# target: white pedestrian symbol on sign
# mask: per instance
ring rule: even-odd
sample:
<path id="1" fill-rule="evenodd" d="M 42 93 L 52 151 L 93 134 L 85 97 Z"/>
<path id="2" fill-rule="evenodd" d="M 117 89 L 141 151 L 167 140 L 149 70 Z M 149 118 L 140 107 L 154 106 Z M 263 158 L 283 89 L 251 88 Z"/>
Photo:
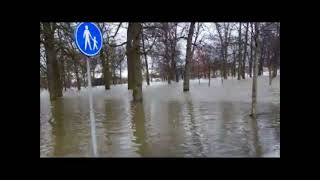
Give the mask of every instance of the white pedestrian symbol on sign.
<path id="1" fill-rule="evenodd" d="M 90 31 L 89 32 L 88 27 L 86 24 L 85 29 L 83 34 L 83 38 L 85 38 L 85 51 L 87 48 L 87 43 L 89 46 L 90 50 L 92 50 L 90 41 L 90 37 L 92 40 L 92 37 Z M 96 42 L 95 45 L 96 47 Z"/>
<path id="2" fill-rule="evenodd" d="M 92 40 L 94 44 L 93 46 L 93 50 L 98 49 L 97 43 L 98 43 L 95 36 L 94 37 Z"/>

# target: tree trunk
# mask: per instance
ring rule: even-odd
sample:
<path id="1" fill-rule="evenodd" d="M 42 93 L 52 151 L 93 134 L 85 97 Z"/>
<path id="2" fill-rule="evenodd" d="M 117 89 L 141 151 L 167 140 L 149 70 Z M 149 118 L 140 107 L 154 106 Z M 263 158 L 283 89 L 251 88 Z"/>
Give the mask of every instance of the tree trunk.
<path id="1" fill-rule="evenodd" d="M 153 68 L 154 62 L 152 58 L 152 63 L 151 70 L 153 73 Z M 152 81 L 153 76 L 150 77 L 151 83 Z"/>
<path id="2" fill-rule="evenodd" d="M 275 63 L 273 65 L 273 71 L 272 78 L 275 78 L 277 75 L 277 67 Z"/>
<path id="3" fill-rule="evenodd" d="M 84 87 L 87 87 L 88 83 L 87 85 L 88 82 L 86 81 L 88 80 L 87 69 L 86 67 L 82 67 L 82 79 L 79 80 L 79 84 L 81 87 L 81 81 Z"/>
<path id="4" fill-rule="evenodd" d="M 176 70 L 176 65 L 174 57 L 172 57 L 172 62 L 171 60 L 172 64 L 171 66 L 172 68 L 172 72 L 171 70 L 172 75 L 170 76 L 172 76 L 172 80 L 176 79 L 174 80 L 177 82 L 178 82 Z"/>
<path id="5" fill-rule="evenodd" d="M 214 78 L 216 78 L 216 72 L 213 64 L 212 69 L 212 73 Z"/>
<path id="6" fill-rule="evenodd" d="M 171 64 L 171 58 L 169 56 L 169 52 L 168 35 L 168 23 L 164 23 L 163 26 L 164 39 L 165 51 L 166 68 L 166 74 L 168 82 L 168 84 L 171 84 L 172 75 L 171 70 L 172 72 L 171 67 L 172 69 Z"/>
<path id="7" fill-rule="evenodd" d="M 173 53 L 172 51 L 171 58 L 171 78 L 173 81 L 175 76 L 176 77 L 176 68 L 175 55 L 175 47 L 173 47 L 174 49 L 172 49 Z M 178 82 L 177 79 L 177 78 L 175 78 L 176 82 Z"/>
<path id="8" fill-rule="evenodd" d="M 103 75 L 104 79 L 105 89 L 106 90 L 110 89 L 110 83 L 109 68 L 109 63 L 108 58 L 109 57 L 105 58 L 106 57 L 105 54 L 106 52 L 107 54 L 108 57 L 108 53 L 108 52 L 105 51 L 107 50 L 103 48 L 102 49 L 102 53 L 101 51 L 100 56 L 102 64 Z M 105 48 L 107 48 L 106 46 Z"/>
<path id="9" fill-rule="evenodd" d="M 93 69 L 92 72 L 92 76 L 91 81 L 94 82 L 95 80 L 95 69 Z"/>
<path id="10" fill-rule="evenodd" d="M 271 86 L 272 80 L 272 59 L 270 57 L 271 50 L 270 49 L 266 49 L 265 51 L 266 57 L 266 61 L 268 66 L 269 78 L 269 86 Z"/>
<path id="11" fill-rule="evenodd" d="M 176 81 L 178 84 L 179 80 L 179 74 L 176 68 L 175 67 L 176 70 L 175 71 Z"/>
<path id="12" fill-rule="evenodd" d="M 207 65 L 209 65 L 208 70 L 208 75 L 209 81 L 208 86 L 210 87 L 211 76 L 210 73 L 211 69 L 210 68 L 210 63 Z"/>
<path id="13" fill-rule="evenodd" d="M 66 60 L 67 66 L 66 65 L 67 71 L 67 88 L 70 88 L 71 82 L 70 71 L 69 66 Z"/>
<path id="14" fill-rule="evenodd" d="M 78 91 L 82 90 L 81 89 L 81 83 L 79 75 L 78 62 L 78 61 L 74 55 L 73 58 L 74 56 L 73 64 L 74 62 L 73 66 L 74 64 L 74 69 L 76 77 L 76 82 Z"/>
<path id="15" fill-rule="evenodd" d="M 66 61 L 63 59 L 62 58 L 61 64 L 62 78 L 64 80 L 62 80 L 64 88 L 64 91 L 67 91 L 67 79 L 66 75 L 68 72 L 66 70 L 66 66 L 65 68 Z"/>
<path id="16" fill-rule="evenodd" d="M 269 76 L 269 86 L 271 86 L 272 80 L 272 70 L 271 65 L 268 66 Z"/>
<path id="17" fill-rule="evenodd" d="M 223 67 L 223 75 L 224 79 L 227 79 L 227 68 L 226 70 L 227 66 L 226 68 L 227 60 L 227 45 L 225 45 L 225 51 L 224 49 L 225 55 L 224 53 Z"/>
<path id="18" fill-rule="evenodd" d="M 141 36 L 142 42 L 143 52 L 145 60 L 146 77 L 147 84 L 148 86 L 150 85 L 149 72 L 148 67 L 147 54 L 145 50 L 144 39 L 144 35 L 142 30 L 141 32 Z"/>
<path id="19" fill-rule="evenodd" d="M 62 85 L 60 77 L 59 64 L 57 60 L 57 56 L 56 51 L 54 45 L 54 38 L 55 24 L 53 23 L 43 23 L 43 33 L 45 42 L 44 43 L 45 51 L 47 62 L 47 74 L 48 84 L 49 88 L 50 100 L 56 100 L 57 98 L 62 96 Z"/>
<path id="20" fill-rule="evenodd" d="M 198 74 L 199 86 L 200 84 L 200 71 L 199 60 L 198 62 L 198 66 L 197 70 L 198 68 L 198 73 L 196 74 Z"/>
<path id="21" fill-rule="evenodd" d="M 112 73 L 113 74 L 112 77 L 113 75 L 112 82 L 113 80 L 113 85 L 117 84 L 116 83 L 116 77 L 115 68 L 113 68 Z"/>
<path id="22" fill-rule="evenodd" d="M 133 23 L 129 23 L 128 25 L 127 36 L 127 42 L 126 47 L 127 53 L 126 51 L 127 57 L 127 63 L 128 79 L 128 89 L 133 89 L 133 78 L 134 72 L 133 74 L 134 69 L 133 66 L 132 51 L 131 53 L 133 43 L 132 40 L 132 32 L 133 28 L 132 27 Z"/>
<path id="23" fill-rule="evenodd" d="M 191 45 L 192 47 L 192 37 L 194 32 L 195 22 L 191 22 L 187 40 L 186 57 L 185 70 L 184 75 L 183 90 L 184 92 L 189 91 L 189 87 L 190 71 L 190 62 L 192 58 Z"/>
<path id="24" fill-rule="evenodd" d="M 141 70 L 140 51 L 140 35 L 142 28 L 141 24 L 139 23 L 130 23 L 128 24 L 132 24 L 132 51 L 132 56 L 134 68 L 134 75 L 133 94 L 133 101 L 136 102 L 141 102 L 143 98 L 142 95 L 142 75 Z"/>
<path id="25" fill-rule="evenodd" d="M 224 54 L 223 69 L 223 73 L 224 79 L 227 79 L 227 62 L 228 58 L 227 54 L 228 50 L 228 30 L 229 32 L 228 27 L 225 31 L 225 39 L 224 43 L 225 41 L 224 50 Z"/>
<path id="26" fill-rule="evenodd" d="M 120 84 L 122 84 L 122 71 L 121 73 L 122 69 L 122 63 L 120 61 Z"/>
<path id="27" fill-rule="evenodd" d="M 233 77 L 236 77 L 236 52 L 234 49 L 233 54 L 233 60 L 234 58 L 233 65 Z"/>
<path id="28" fill-rule="evenodd" d="M 240 21 L 239 33 L 239 37 L 238 41 L 239 45 L 238 56 L 238 80 L 240 80 L 241 70 L 242 63 L 241 60 L 241 50 L 242 52 L 241 46 L 242 42 L 241 44 L 241 27 L 242 23 Z"/>
<path id="29" fill-rule="evenodd" d="M 65 60 L 64 62 L 63 57 L 60 57 L 59 61 L 61 72 L 60 71 L 61 76 L 60 78 L 62 82 L 62 90 L 64 87 L 64 91 L 66 91 L 66 71 L 64 65 L 65 67 Z"/>
<path id="30" fill-rule="evenodd" d="M 259 76 L 263 75 L 263 67 L 265 56 L 265 43 L 263 38 L 262 40 L 262 44 L 259 46 L 262 46 L 258 48 L 260 48 L 260 60 L 258 70 L 258 74 Z"/>
<path id="31" fill-rule="evenodd" d="M 258 67 L 258 59 L 260 47 L 259 40 L 259 31 L 258 27 L 260 25 L 257 23 L 255 23 L 255 37 L 254 35 L 255 43 L 255 55 L 253 65 L 254 71 L 253 78 L 252 95 L 252 104 L 251 115 L 255 118 L 256 118 L 256 114 L 257 96 L 257 85 Z"/>
<path id="32" fill-rule="evenodd" d="M 251 34 L 250 49 L 250 53 L 249 68 L 249 75 L 251 79 L 252 75 L 252 68 L 253 54 L 253 24 L 251 24 L 251 32 L 252 30 Z"/>
<path id="33" fill-rule="evenodd" d="M 245 79 L 245 69 L 246 71 L 245 66 L 247 51 L 247 47 L 248 35 L 248 31 L 249 23 L 247 23 L 246 27 L 245 36 L 244 51 L 243 59 L 242 70 L 242 78 Z"/>

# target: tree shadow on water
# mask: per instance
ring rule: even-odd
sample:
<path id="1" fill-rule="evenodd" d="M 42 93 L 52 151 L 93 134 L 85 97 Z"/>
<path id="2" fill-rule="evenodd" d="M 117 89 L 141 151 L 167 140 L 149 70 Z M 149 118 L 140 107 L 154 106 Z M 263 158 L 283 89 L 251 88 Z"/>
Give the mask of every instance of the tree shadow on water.
<path id="1" fill-rule="evenodd" d="M 251 129 L 252 135 L 252 142 L 254 149 L 255 154 L 253 155 L 256 157 L 261 157 L 262 155 L 262 148 L 260 142 L 259 135 L 258 131 L 259 129 L 257 121 L 257 117 L 250 116 L 250 121 L 249 121 Z"/>
<path id="2" fill-rule="evenodd" d="M 134 142 L 138 145 L 136 152 L 141 156 L 143 156 L 147 155 L 148 151 L 148 146 L 146 140 L 147 136 L 146 138 L 145 119 L 145 115 L 143 102 L 135 102 L 137 103 L 131 102 L 131 110 L 133 114 L 132 115 L 132 122 L 134 127 L 134 131 L 133 134 L 135 138 Z"/>
<path id="3" fill-rule="evenodd" d="M 66 133 L 64 121 L 64 111 L 63 113 L 64 106 L 62 98 L 58 98 L 57 100 L 51 102 L 51 105 L 52 119 L 49 121 L 52 127 L 52 131 L 54 142 L 53 155 L 56 156 L 64 156 L 66 152 L 65 151 L 65 139 Z"/>

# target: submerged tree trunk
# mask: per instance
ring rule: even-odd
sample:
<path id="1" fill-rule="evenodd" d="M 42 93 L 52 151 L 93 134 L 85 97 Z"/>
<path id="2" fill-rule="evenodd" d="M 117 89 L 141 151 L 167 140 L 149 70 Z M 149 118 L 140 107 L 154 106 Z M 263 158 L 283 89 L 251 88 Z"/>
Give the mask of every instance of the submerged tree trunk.
<path id="1" fill-rule="evenodd" d="M 128 24 L 132 24 L 132 51 L 132 55 L 134 71 L 134 75 L 133 92 L 133 101 L 136 102 L 141 102 L 143 98 L 142 97 L 142 75 L 141 70 L 140 51 L 140 34 L 142 29 L 142 25 L 139 23 L 130 23 Z"/>
<path id="2" fill-rule="evenodd" d="M 192 37 L 194 32 L 195 22 L 191 22 L 187 40 L 186 58 L 185 69 L 184 75 L 183 90 L 184 92 L 189 91 L 189 87 L 190 71 L 190 62 L 192 58 L 191 45 L 192 47 Z"/>
<path id="3" fill-rule="evenodd" d="M 253 77 L 252 95 L 252 104 L 251 115 L 255 118 L 256 118 L 256 114 L 257 96 L 257 84 L 258 68 L 259 68 L 258 63 L 258 59 L 260 47 L 259 40 L 259 23 L 255 23 L 255 33 L 254 37 L 255 41 L 255 53 L 253 65 L 254 72 Z"/>
<path id="4" fill-rule="evenodd" d="M 62 96 L 62 82 L 61 84 L 59 65 L 57 60 L 57 56 L 56 51 L 54 45 L 54 39 L 55 23 L 43 23 L 43 27 L 44 43 L 46 57 L 47 63 L 47 76 L 49 91 L 50 96 L 50 100 L 56 100 L 57 98 Z"/>

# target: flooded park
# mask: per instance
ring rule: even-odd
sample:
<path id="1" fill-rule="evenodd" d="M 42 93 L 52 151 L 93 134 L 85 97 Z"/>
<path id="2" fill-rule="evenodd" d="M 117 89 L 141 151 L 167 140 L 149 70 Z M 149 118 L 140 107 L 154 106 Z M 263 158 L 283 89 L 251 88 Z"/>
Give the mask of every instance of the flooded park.
<path id="1" fill-rule="evenodd" d="M 280 22 L 153 22 L 96 22 L 40 22 L 40 158 L 75 157 L 94 157 L 98 158 L 117 157 L 200 157 L 204 158 L 239 157 L 280 157 Z"/>
<path id="2" fill-rule="evenodd" d="M 143 85 L 143 102 L 138 104 L 132 104 L 132 92 L 128 91 L 126 84 L 113 86 L 107 93 L 102 86 L 93 87 L 93 103 L 96 121 L 97 145 L 99 157 L 260 157 L 269 156 L 276 157 L 280 156 L 280 83 L 279 78 L 275 79 L 272 86 L 268 86 L 268 76 L 258 77 L 258 101 L 257 108 L 259 113 L 256 121 L 249 116 L 251 99 L 250 86 L 252 80 L 248 79 L 239 81 L 235 79 L 225 80 L 222 85 L 220 78 L 213 79 L 209 88 L 206 80 L 191 80 L 189 93 L 182 93 L 182 83 L 174 83 L 169 86 L 166 82 L 154 82 L 149 86 Z M 64 97 L 51 104 L 46 90 L 41 92 L 41 111 L 40 118 L 41 122 L 40 149 L 42 157 L 52 156 L 57 157 L 86 157 L 91 156 L 91 146 L 88 95 L 86 88 L 80 92 L 70 89 Z"/>

